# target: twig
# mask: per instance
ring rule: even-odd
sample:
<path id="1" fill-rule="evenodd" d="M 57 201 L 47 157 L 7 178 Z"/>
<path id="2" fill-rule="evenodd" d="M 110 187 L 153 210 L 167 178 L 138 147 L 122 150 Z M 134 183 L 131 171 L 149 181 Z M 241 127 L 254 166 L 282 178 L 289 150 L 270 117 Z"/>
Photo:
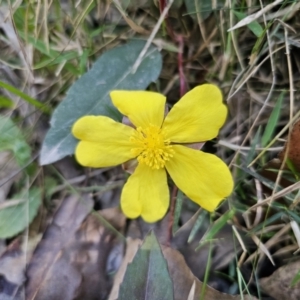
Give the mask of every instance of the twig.
<path id="1" fill-rule="evenodd" d="M 141 63 L 149 47 L 158 31 L 166 16 L 168 12 L 174 1 L 175 0 L 169 0 L 168 4 L 164 9 L 159 18 L 155 26 L 148 39 L 146 44 L 142 50 L 132 68 L 132 73 L 135 73 L 137 69 Z"/>

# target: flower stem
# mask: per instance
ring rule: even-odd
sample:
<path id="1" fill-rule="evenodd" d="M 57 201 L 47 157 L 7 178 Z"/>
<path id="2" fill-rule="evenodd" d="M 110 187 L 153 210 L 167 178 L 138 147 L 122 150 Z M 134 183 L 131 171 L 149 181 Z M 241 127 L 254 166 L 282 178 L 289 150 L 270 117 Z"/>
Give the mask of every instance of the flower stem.
<path id="1" fill-rule="evenodd" d="M 172 237 L 173 235 L 172 231 L 173 227 L 174 218 L 175 208 L 176 201 L 178 190 L 177 186 L 175 184 L 172 191 L 171 199 L 170 208 L 168 232 L 169 233 L 168 240 L 168 246 L 170 246 Z"/>

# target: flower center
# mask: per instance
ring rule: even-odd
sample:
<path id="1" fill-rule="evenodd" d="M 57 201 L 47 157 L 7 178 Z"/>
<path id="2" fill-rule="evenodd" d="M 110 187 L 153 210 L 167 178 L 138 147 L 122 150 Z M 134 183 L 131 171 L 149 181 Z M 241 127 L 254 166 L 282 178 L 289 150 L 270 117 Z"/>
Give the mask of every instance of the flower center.
<path id="1" fill-rule="evenodd" d="M 130 149 L 137 158 L 140 163 L 144 163 L 153 169 L 159 169 L 164 167 L 166 161 L 173 157 L 174 150 L 170 144 L 170 140 L 166 139 L 164 134 L 162 130 L 158 127 L 151 124 L 146 128 L 138 127 L 133 135 L 131 136 L 130 141 L 134 144 L 134 148 Z"/>

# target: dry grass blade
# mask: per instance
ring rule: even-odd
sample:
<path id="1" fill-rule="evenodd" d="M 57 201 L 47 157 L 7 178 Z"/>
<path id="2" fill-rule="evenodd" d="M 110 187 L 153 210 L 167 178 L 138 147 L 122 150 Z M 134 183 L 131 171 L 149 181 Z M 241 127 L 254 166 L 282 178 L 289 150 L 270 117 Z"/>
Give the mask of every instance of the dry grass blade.
<path id="1" fill-rule="evenodd" d="M 245 245 L 239 233 L 234 225 L 232 225 L 232 228 L 234 233 L 238 240 L 240 245 L 241 245 L 243 252 L 239 260 L 238 264 L 239 268 L 243 263 L 247 254 L 247 250 Z"/>
<path id="2" fill-rule="evenodd" d="M 275 265 L 274 261 L 268 249 L 261 241 L 256 235 L 252 234 L 251 237 L 255 243 L 259 248 L 261 252 L 265 254 L 269 259 L 273 265 Z"/>
<path id="3" fill-rule="evenodd" d="M 297 182 L 293 184 L 270 196 L 258 203 L 252 206 L 248 209 L 248 211 L 252 210 L 258 207 L 263 205 L 268 204 L 273 201 L 287 195 L 292 192 L 300 188 L 300 182 Z"/>
<path id="4" fill-rule="evenodd" d="M 298 251 L 300 248 L 300 229 L 298 223 L 296 221 L 292 220 L 290 223 L 290 225 L 293 231 L 295 237 L 297 241 L 298 247 Z"/>
<path id="5" fill-rule="evenodd" d="M 189 294 L 187 300 L 193 300 L 195 296 L 195 294 L 196 282 L 194 281 Z"/>
<path id="6" fill-rule="evenodd" d="M 143 58 L 150 46 L 158 31 L 166 16 L 174 1 L 175 0 L 169 0 L 168 3 L 168 4 L 164 9 L 159 18 L 147 41 L 146 45 L 145 45 L 137 59 L 132 68 L 132 72 L 134 73 L 137 69 L 142 61 Z"/>
<path id="7" fill-rule="evenodd" d="M 239 22 L 234 26 L 228 29 L 227 31 L 229 32 L 241 27 L 245 26 L 256 20 L 263 15 L 272 9 L 277 5 L 284 1 L 282 0 L 277 0 L 272 3 L 266 6 L 260 10 L 258 12 L 248 16 Z"/>

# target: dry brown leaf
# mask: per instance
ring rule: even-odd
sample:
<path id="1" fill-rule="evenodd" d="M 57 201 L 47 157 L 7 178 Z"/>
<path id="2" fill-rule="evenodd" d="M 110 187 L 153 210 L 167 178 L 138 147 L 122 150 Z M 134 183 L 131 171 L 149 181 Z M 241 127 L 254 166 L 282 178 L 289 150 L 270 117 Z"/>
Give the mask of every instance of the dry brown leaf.
<path id="1" fill-rule="evenodd" d="M 18 300 L 24 299 L 24 291 L 23 284 L 25 280 L 24 270 L 26 263 L 26 258 L 24 254 L 21 249 L 20 245 L 19 240 L 16 240 L 10 244 L 0 258 L 0 299 L 13 300 L 13 299 Z"/>
<path id="2" fill-rule="evenodd" d="M 274 159 L 268 162 L 263 168 L 260 172 L 260 176 L 261 175 L 270 180 L 274 182 L 277 180 L 278 172 L 280 169 L 286 153 L 288 150 L 287 157 L 291 162 L 298 172 L 300 172 L 300 120 L 298 120 L 293 126 L 291 133 L 289 138 L 285 144 L 284 149 L 278 154 L 278 159 Z M 283 187 L 288 187 L 294 183 L 281 176 L 279 184 Z M 289 169 L 285 164 L 284 169 Z"/>
<path id="3" fill-rule="evenodd" d="M 281 267 L 274 272 L 273 274 L 266 278 L 262 278 L 260 281 L 261 288 L 272 297 L 277 300 L 300 300 L 300 281 L 295 286 L 291 287 L 292 280 L 299 271 L 300 269 L 300 260 Z"/>
<path id="4" fill-rule="evenodd" d="M 63 272 L 67 269 L 65 263 L 68 253 L 62 251 L 72 239 L 83 221 L 92 209 L 93 202 L 89 195 L 81 198 L 73 195 L 65 199 L 55 215 L 52 223 L 45 232 L 41 241 L 37 247 L 28 266 L 27 272 L 26 297 L 28 300 L 35 299 L 59 299 L 62 294 L 64 300 L 73 299 L 78 287 L 80 283 L 80 274 L 72 267 L 68 268 L 69 275 L 66 279 Z M 58 282 L 54 290 L 51 278 L 56 277 L 51 275 L 62 273 L 64 280 Z M 64 292 L 67 286 L 68 291 Z"/>
<path id="5" fill-rule="evenodd" d="M 266 164 L 263 168 L 259 173 L 261 175 L 266 178 L 275 183 L 278 175 L 279 169 L 280 171 L 282 161 L 279 159 L 275 158 L 268 162 Z M 294 183 L 287 179 L 282 176 L 280 179 L 279 184 L 281 186 L 284 188 L 289 186 L 293 184 Z M 271 193 L 271 190 L 265 186 L 263 186 L 263 189 L 264 193 L 269 194 Z"/>
<path id="6" fill-rule="evenodd" d="M 118 207 L 103 210 L 98 213 L 91 214 L 84 223 L 80 231 L 77 235 L 80 240 L 79 244 L 79 248 L 73 263 L 80 272 L 83 279 L 76 299 L 80 300 L 85 299 L 106 299 L 111 288 L 111 284 L 107 275 L 107 272 L 114 272 L 119 269 L 121 260 L 123 256 L 124 241 L 117 238 L 116 232 L 122 232 L 125 225 L 126 219 L 124 215 Z M 107 223 L 114 227 L 117 231 L 113 231 L 104 224 L 101 217 L 105 219 Z"/>
<path id="7" fill-rule="evenodd" d="M 174 249 L 167 247 L 163 247 L 163 253 L 167 261 L 170 275 L 172 279 L 174 286 L 174 300 L 178 300 L 187 299 L 194 283 L 194 281 L 196 286 L 193 300 L 199 300 L 199 296 L 203 288 L 205 288 L 205 293 L 204 300 L 237 300 L 242 299 L 239 295 L 234 296 L 228 294 L 222 293 L 212 288 L 207 285 L 206 286 L 194 276 L 189 268 L 186 263 L 181 253 Z M 243 299 L 250 300 L 258 300 L 255 296 L 243 295 Z M 205 268 L 205 265 L 202 267 Z"/>
<path id="8" fill-rule="evenodd" d="M 280 169 L 287 170 L 289 169 L 287 163 L 283 166 L 282 165 L 286 154 L 289 160 L 293 165 L 296 171 L 300 172 L 300 119 L 294 125 L 291 132 L 289 138 L 285 144 L 284 149 L 279 153 L 278 158 L 273 159 L 264 165 L 262 169 L 259 174 L 271 181 L 275 183 L 279 174 L 278 174 Z M 284 188 L 283 190 L 278 192 L 279 193 L 272 194 L 272 190 L 263 183 L 263 193 L 273 196 L 267 198 L 253 206 L 252 209 L 258 206 L 273 200 L 280 199 L 276 202 L 280 201 L 281 196 L 293 191 L 293 190 L 298 189 L 298 183 L 296 183 L 290 178 L 286 178 L 284 173 L 282 173 L 280 179 L 278 182 L 279 185 Z M 292 189 L 287 189 L 289 187 Z"/>
<path id="9" fill-rule="evenodd" d="M 43 300 L 45 299 L 54 300 L 58 299 L 71 300 L 75 299 L 75 296 L 80 287 L 82 281 L 82 277 L 79 271 L 73 266 L 69 262 L 68 252 L 64 251 L 58 254 L 58 257 L 55 258 L 56 260 L 50 267 L 41 281 L 41 284 L 35 292 L 32 297 L 27 299 L 38 299 Z"/>
<path id="10" fill-rule="evenodd" d="M 119 207 L 114 207 L 112 208 L 104 209 L 98 212 L 104 219 L 118 231 L 121 231 L 124 227 L 126 223 L 126 218 L 125 216 Z"/>
<path id="11" fill-rule="evenodd" d="M 123 241 L 116 238 L 123 229 L 126 221 L 125 217 L 121 212 L 119 208 L 114 208 L 108 209 L 88 215 L 94 202 L 87 195 L 85 199 L 78 199 L 78 197 L 71 196 L 65 200 L 54 217 L 52 224 L 48 227 L 30 262 L 28 272 L 27 299 L 60 299 L 69 300 L 95 299 L 99 300 L 107 298 L 111 285 L 107 272 L 114 271 L 119 268 L 118 262 L 122 253 Z"/>
<path id="12" fill-rule="evenodd" d="M 283 150 L 279 155 L 279 159 L 282 161 L 287 150 L 288 148 L 288 152 L 287 156 L 293 164 L 299 173 L 300 171 L 300 120 L 298 120 L 294 125 L 288 140 Z"/>
<path id="13" fill-rule="evenodd" d="M 203 279 L 206 269 L 201 267 L 206 264 L 210 250 L 214 253 L 211 264 L 211 271 L 219 270 L 227 266 L 232 260 L 237 253 L 241 249 L 239 245 L 234 245 L 234 243 L 231 226 L 227 224 L 216 234 L 214 241 L 210 246 L 209 242 L 196 251 L 195 250 L 199 245 L 199 240 L 203 237 L 208 225 L 204 223 L 201 228 L 197 233 L 192 242 L 187 242 L 188 238 L 196 220 L 195 216 L 199 216 L 197 212 L 188 222 L 179 229 L 174 238 L 172 244 L 184 257 L 187 264 L 195 276 L 201 280 Z M 210 279 L 214 280 L 212 275 Z"/>

